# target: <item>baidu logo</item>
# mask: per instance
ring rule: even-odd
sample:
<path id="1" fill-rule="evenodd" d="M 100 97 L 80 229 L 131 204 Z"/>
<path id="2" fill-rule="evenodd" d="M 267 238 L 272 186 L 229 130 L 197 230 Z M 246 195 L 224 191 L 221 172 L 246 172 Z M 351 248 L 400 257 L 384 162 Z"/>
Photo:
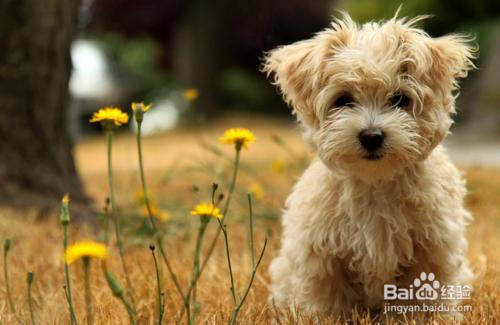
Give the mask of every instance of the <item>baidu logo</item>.
<path id="1" fill-rule="evenodd" d="M 450 312 L 459 311 L 472 311 L 472 306 L 459 304 L 457 305 L 451 304 L 447 304 L 446 300 L 471 299 L 472 286 L 468 285 L 463 285 L 443 284 L 438 281 L 434 273 L 421 272 L 419 276 L 407 287 L 399 287 L 393 284 L 384 284 L 384 299 L 389 301 L 384 304 L 384 314 L 390 312 L 395 312 L 399 314 L 409 312 L 439 312 L 446 311 Z M 419 301 L 418 303 L 408 304 L 399 304 L 396 302 L 404 300 Z"/>
<path id="2" fill-rule="evenodd" d="M 413 284 L 416 289 L 415 295 L 416 299 L 421 300 L 436 300 L 438 297 L 438 290 L 440 287 L 439 281 L 435 279 L 434 273 L 425 274 L 427 272 L 422 272 L 419 278 L 415 278 Z"/>
<path id="3" fill-rule="evenodd" d="M 431 272 L 429 273 L 421 272 L 419 277 L 415 278 L 408 288 L 402 288 L 392 284 L 384 284 L 384 300 L 426 300 L 449 299 L 471 299 L 472 286 L 468 285 L 442 285 L 436 278 L 435 274 Z"/>

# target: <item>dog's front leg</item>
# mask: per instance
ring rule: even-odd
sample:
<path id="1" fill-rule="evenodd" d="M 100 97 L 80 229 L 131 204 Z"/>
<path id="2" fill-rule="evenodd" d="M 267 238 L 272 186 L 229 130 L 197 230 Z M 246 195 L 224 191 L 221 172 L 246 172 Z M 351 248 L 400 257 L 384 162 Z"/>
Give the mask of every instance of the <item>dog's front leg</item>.
<path id="1" fill-rule="evenodd" d="M 338 259 L 318 255 L 313 252 L 312 248 L 303 246 L 297 247 L 288 247 L 284 246 L 280 254 L 270 265 L 270 274 L 273 285 L 271 300 L 279 307 L 286 307 L 296 310 L 299 305 L 302 312 L 309 314 L 316 313 L 338 315 L 349 313 L 354 305 L 356 297 L 353 289 L 349 284 L 344 275 L 342 264 Z"/>

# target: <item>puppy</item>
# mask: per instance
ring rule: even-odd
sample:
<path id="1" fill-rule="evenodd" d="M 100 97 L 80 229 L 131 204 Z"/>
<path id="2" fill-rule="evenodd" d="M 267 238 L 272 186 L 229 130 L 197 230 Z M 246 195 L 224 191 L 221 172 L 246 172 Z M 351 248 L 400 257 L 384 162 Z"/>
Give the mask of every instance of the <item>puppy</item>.
<path id="1" fill-rule="evenodd" d="M 300 307 L 301 311 L 330 316 L 349 315 L 355 306 L 376 310 L 383 309 L 385 284 L 406 288 L 410 287 L 423 272 L 438 280 L 441 286 L 467 284 L 472 275 L 466 256 L 467 243 L 465 232 L 472 215 L 464 208 L 465 183 L 459 172 L 447 156 L 441 144 L 452 124 L 458 80 L 465 77 L 474 66 L 472 62 L 475 50 L 464 35 L 454 35 L 432 38 L 414 25 L 425 17 L 418 17 L 411 20 L 396 17 L 381 23 L 356 24 L 346 13 L 342 18 L 335 20 L 330 27 L 307 40 L 280 47 L 268 53 L 263 68 L 282 92 L 285 101 L 292 107 L 306 139 L 313 147 L 317 156 L 298 181 L 286 202 L 282 223 L 282 239 L 279 255 L 271 262 L 272 300 L 279 307 Z"/>

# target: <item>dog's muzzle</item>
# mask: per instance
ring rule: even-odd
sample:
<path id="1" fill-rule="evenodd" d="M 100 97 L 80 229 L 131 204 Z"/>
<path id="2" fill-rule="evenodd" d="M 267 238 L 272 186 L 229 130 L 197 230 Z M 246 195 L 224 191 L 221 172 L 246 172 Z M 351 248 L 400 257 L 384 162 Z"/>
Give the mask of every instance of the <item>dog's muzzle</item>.
<path id="1" fill-rule="evenodd" d="M 358 134 L 359 140 L 363 148 L 367 151 L 368 155 L 364 158 L 371 160 L 375 160 L 381 158 L 381 155 L 376 153 L 382 146 L 384 141 L 385 135 L 381 129 L 377 128 L 370 128 L 362 131 Z"/>

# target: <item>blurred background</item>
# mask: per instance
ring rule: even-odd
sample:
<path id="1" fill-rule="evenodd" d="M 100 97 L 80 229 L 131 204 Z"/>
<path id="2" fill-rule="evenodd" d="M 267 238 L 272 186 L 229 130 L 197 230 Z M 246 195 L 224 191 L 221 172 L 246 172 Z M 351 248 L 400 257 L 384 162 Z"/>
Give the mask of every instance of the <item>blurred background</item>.
<path id="1" fill-rule="evenodd" d="M 355 0 L 347 1 L 315 0 L 239 1 L 161 1 L 151 0 L 137 1 L 97 0 L 84 2 L 79 12 L 79 32 L 72 47 L 73 73 L 70 85 L 75 104 L 72 112 L 79 117 L 94 110 L 97 105 L 109 103 L 125 104 L 134 99 L 141 99 L 180 111 L 182 107 L 175 101 L 176 91 L 188 88 L 196 88 L 200 95 L 196 103 L 196 115 L 189 118 L 211 118 L 232 112 L 239 112 L 290 115 L 281 100 L 259 69 L 263 53 L 277 46 L 308 38 L 314 33 L 328 26 L 337 10 L 346 10 L 358 22 L 391 18 L 402 3 L 402 16 L 434 15 L 422 24 L 431 36 L 437 36 L 452 32 L 464 32 L 475 35 L 481 50 L 480 59 L 476 62 L 479 69 L 464 85 L 459 104 L 462 122 L 478 122 L 499 132 L 500 98 L 498 83 L 500 56 L 500 2 L 492 0 L 468 1 L 399 1 Z M 88 127 L 87 116 L 83 116 L 84 125 Z M 174 127 L 176 123 L 166 123 L 165 127 Z"/>
<path id="2" fill-rule="evenodd" d="M 3 18 L 0 23 L 0 103 L 2 107 L 0 123 L 0 180 L 4 185 L 0 193 L 0 202 L 15 202 L 20 190 L 34 194 L 28 202 L 35 202 L 38 195 L 59 197 L 62 192 L 71 191 L 77 199 L 84 197 L 74 164 L 72 145 L 98 134 L 98 126 L 87 123 L 91 115 L 98 107 L 112 105 L 128 109 L 131 101 L 152 102 L 155 107 L 144 122 L 144 132 L 150 135 L 171 132 L 177 128 L 199 128 L 231 116 L 258 116 L 291 123 L 290 110 L 285 106 L 276 90 L 259 70 L 263 53 L 277 46 L 308 38 L 328 25 L 339 10 L 345 10 L 358 22 L 391 18 L 401 4 L 401 16 L 433 15 L 421 25 L 432 37 L 452 32 L 465 32 L 475 36 L 480 49 L 476 70 L 463 82 L 458 105 L 459 113 L 451 146 L 470 149 L 452 152 L 459 160 L 477 159 L 500 164 L 500 27 L 500 2 L 495 0 L 414 0 L 410 1 L 354 0 L 277 0 L 273 1 L 185 0 L 96 0 L 39 2 L 34 0 L 11 1 L 3 0 L 0 5 Z"/>
<path id="3" fill-rule="evenodd" d="M 154 104 L 144 117 L 142 144 L 149 201 L 170 258 L 182 284 L 190 283 L 192 249 L 200 220 L 189 213 L 197 203 L 210 201 L 213 182 L 219 184 L 218 193 L 228 194 L 234 171 L 235 150 L 233 145 L 223 145 L 217 140 L 228 127 L 248 127 L 257 137 L 247 150 L 242 150 L 234 193 L 227 219 L 237 287 L 246 282 L 247 270 L 252 257 L 248 248 L 248 192 L 252 193 L 256 250 L 269 237 L 268 248 L 247 303 L 252 306 L 241 314 L 241 324 L 277 323 L 267 303 L 270 282 L 265 270 L 280 246 L 280 219 L 286 196 L 313 156 L 303 140 L 296 123 L 277 90 L 259 70 L 265 51 L 308 38 L 330 25 L 331 19 L 344 9 L 359 23 L 392 18 L 401 4 L 400 16 L 433 15 L 420 24 L 432 37 L 460 31 L 475 36 L 480 51 L 476 69 L 461 84 L 457 121 L 446 144 L 449 154 L 468 180 L 466 204 L 476 219 L 469 229 L 469 254 L 475 274 L 473 302 L 475 311 L 464 317 L 465 324 L 494 324 L 500 317 L 499 283 L 500 205 L 500 0 L 72 0 L 0 0 L 0 239 L 12 239 L 10 262 L 12 292 L 21 314 L 27 314 L 26 271 L 34 271 L 34 310 L 39 324 L 67 324 L 66 297 L 62 288 L 62 233 L 58 217 L 62 195 L 70 193 L 72 222 L 69 242 L 91 238 L 107 240 L 110 213 L 104 206 L 109 195 L 107 145 L 102 128 L 88 120 L 102 106 L 119 106 L 130 114 L 131 101 Z M 157 311 L 152 295 L 157 289 L 149 245 L 153 237 L 146 202 L 139 176 L 134 119 L 113 132 L 112 165 L 117 211 L 112 220 L 124 240 L 143 324 L 152 322 Z M 227 322 L 233 310 L 225 269 L 225 251 L 219 247 L 198 286 L 196 308 L 200 325 Z M 95 303 L 96 324 L 121 324 L 126 312 L 114 299 L 102 279 L 92 275 Z M 182 305 L 172 281 L 165 279 L 163 299 L 171 321 Z M 6 299 L 0 299 L 0 324 L 15 324 Z M 75 283 L 76 313 L 83 316 L 84 296 L 83 284 Z M 107 266 L 125 283 L 114 247 Z M 4 296 L 7 281 L 0 277 L 0 295 Z M 211 238 L 218 225 L 213 222 L 206 234 Z M 4 249 L 4 275 L 7 280 L 7 249 Z M 75 281 L 83 274 L 74 269 Z M 284 322 L 297 318 L 291 314 Z"/>

